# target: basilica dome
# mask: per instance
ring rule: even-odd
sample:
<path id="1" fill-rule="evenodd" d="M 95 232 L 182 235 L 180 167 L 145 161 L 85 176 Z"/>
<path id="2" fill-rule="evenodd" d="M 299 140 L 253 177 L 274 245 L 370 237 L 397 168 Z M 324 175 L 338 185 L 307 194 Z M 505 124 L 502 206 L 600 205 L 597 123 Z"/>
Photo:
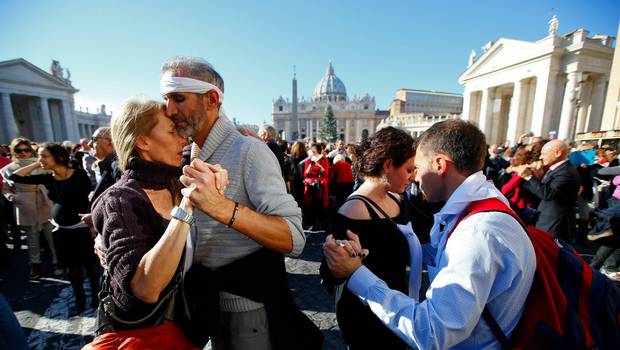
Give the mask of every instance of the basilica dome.
<path id="1" fill-rule="evenodd" d="M 346 89 L 344 84 L 338 77 L 334 75 L 334 70 L 332 64 L 330 62 L 325 75 L 318 83 L 315 88 L 313 95 L 313 100 L 318 101 L 346 101 L 347 99 Z"/>

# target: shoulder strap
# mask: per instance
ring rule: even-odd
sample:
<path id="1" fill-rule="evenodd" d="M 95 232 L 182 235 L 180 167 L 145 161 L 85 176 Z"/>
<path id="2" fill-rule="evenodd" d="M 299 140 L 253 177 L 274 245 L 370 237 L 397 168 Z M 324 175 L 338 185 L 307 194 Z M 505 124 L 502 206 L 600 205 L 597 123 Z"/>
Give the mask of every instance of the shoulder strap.
<path id="1" fill-rule="evenodd" d="M 483 318 L 497 339 L 500 345 L 503 350 L 510 350 L 510 343 L 508 339 L 503 331 L 493 316 L 487 306 L 485 306 L 482 313 Z"/>
<path id="2" fill-rule="evenodd" d="M 352 199 L 356 199 L 361 200 L 366 204 L 368 210 L 371 217 L 380 218 L 372 208 L 373 208 L 380 213 L 387 219 L 392 220 L 388 214 L 378 205 L 372 200 L 368 197 L 361 195 L 353 195 L 348 198 L 347 201 Z"/>
<path id="3" fill-rule="evenodd" d="M 450 236 L 461 221 L 477 213 L 484 212 L 501 212 L 510 215 L 518 221 L 527 233 L 528 233 L 526 225 L 522 221 L 504 202 L 497 198 L 490 198 L 470 203 L 460 216 L 448 235 L 448 239 Z M 482 313 L 483 318 L 500 344 L 501 348 L 505 350 L 510 349 L 510 342 L 486 305 L 485 306 Z"/>
<path id="4" fill-rule="evenodd" d="M 395 196 L 393 194 L 389 192 L 387 192 L 388 196 L 398 204 L 400 205 L 401 201 Z"/>
<path id="5" fill-rule="evenodd" d="M 471 202 L 458 218 L 456 223 L 448 234 L 448 239 L 461 221 L 475 214 L 482 212 L 500 212 L 505 213 L 512 216 L 522 226 L 524 230 L 528 233 L 527 227 L 514 211 L 498 198 L 488 198 L 482 200 Z"/>

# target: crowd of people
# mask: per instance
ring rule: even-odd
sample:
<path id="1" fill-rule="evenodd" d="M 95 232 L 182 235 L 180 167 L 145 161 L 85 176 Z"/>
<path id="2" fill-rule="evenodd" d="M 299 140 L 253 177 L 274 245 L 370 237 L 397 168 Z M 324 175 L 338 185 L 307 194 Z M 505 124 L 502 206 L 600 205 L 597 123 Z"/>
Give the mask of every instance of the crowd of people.
<path id="1" fill-rule="evenodd" d="M 510 335 L 520 319 L 536 268 L 535 253 L 523 227 L 513 218 L 501 212 L 479 213 L 476 219 L 461 217 L 472 202 L 496 198 L 516 212 L 520 219 L 570 243 L 600 245 L 592 264 L 612 279 L 620 279 L 620 168 L 615 150 L 595 149 L 586 145 L 575 148 L 559 140 L 548 140 L 525 133 L 515 145 L 486 145 L 485 136 L 473 123 L 453 119 L 435 124 L 417 140 L 399 128 L 387 127 L 359 143 L 276 140 L 276 129 L 263 124 L 257 132 L 234 126 L 222 109 L 225 81 L 209 63 L 197 57 L 175 57 L 163 63 L 160 87 L 164 102 L 129 100 L 109 124 L 78 144 L 36 143 L 21 137 L 12 141 L 2 158 L 2 227 L 15 247 L 21 247 L 20 236 L 26 234 L 31 278 L 40 278 L 43 236 L 54 267 L 50 274 L 67 276 L 75 293 L 75 315 L 87 309 L 83 275 L 85 271 L 92 291 L 90 306 L 98 310 L 95 338 L 85 349 L 113 349 L 130 344 L 131 348 L 202 349 L 209 340 L 213 349 L 320 349 L 323 337 L 317 326 L 295 305 L 286 276 L 284 256 L 301 254 L 308 232 L 327 232 L 320 272 L 323 287 L 334 296 L 340 330 L 349 349 L 464 348 L 499 348 L 499 341 L 482 317 L 488 309 L 505 335 Z M 428 283 L 423 283 L 423 270 L 428 271 Z"/>

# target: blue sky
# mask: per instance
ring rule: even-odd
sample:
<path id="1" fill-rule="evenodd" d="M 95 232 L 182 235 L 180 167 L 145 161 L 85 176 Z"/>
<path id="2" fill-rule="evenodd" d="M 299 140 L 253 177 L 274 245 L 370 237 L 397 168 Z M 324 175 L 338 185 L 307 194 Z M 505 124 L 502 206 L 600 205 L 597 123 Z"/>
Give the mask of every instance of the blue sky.
<path id="1" fill-rule="evenodd" d="M 310 96 L 316 84 L 324 74 L 329 61 L 333 62 L 336 74 L 345 84 L 350 97 L 367 93 L 376 97 L 377 108 L 386 109 L 397 89 L 404 87 L 462 93 L 457 79 L 466 67 L 469 53 L 473 48 L 479 53 L 486 42 L 500 37 L 532 41 L 545 37 L 552 12 L 558 15 L 560 35 L 582 27 L 594 34 L 617 35 L 620 16 L 620 0 L 562 1 L 554 0 L 488 1 L 370 1 L 331 0 L 295 1 L 144 1 L 70 1 L 0 0 L 0 61 L 21 57 L 48 71 L 53 58 L 59 60 L 62 66 L 70 69 L 74 86 L 80 90 L 76 97 L 77 104 L 92 108 L 104 103 L 114 112 L 127 97 L 143 96 L 159 100 L 159 69 L 164 59 L 176 55 L 196 55 L 208 59 L 224 77 L 226 87 L 224 107 L 230 117 L 236 117 L 240 122 L 256 124 L 271 120 L 271 102 L 280 95 L 290 98 L 293 64 L 297 67 L 299 95 Z"/>

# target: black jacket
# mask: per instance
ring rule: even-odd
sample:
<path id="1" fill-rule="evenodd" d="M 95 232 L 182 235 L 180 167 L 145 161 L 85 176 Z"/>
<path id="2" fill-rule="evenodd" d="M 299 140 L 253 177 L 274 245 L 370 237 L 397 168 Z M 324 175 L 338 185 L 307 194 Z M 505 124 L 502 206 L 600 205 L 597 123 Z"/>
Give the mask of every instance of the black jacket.
<path id="1" fill-rule="evenodd" d="M 541 200 L 538 208 L 539 216 L 536 222 L 536 227 L 542 230 L 552 233 L 554 237 L 569 241 L 575 238 L 575 233 L 576 218 L 575 207 L 580 184 L 580 179 L 576 170 L 569 162 L 565 162 L 552 171 L 550 171 L 540 180 L 534 177 L 524 183 L 524 187 Z"/>
<path id="2" fill-rule="evenodd" d="M 100 181 L 96 185 L 91 200 L 91 207 L 95 200 L 108 188 L 118 181 L 121 177 L 121 172 L 118 166 L 118 160 L 115 152 L 102 160 L 98 162 L 99 169 L 101 176 Z"/>
<path id="3" fill-rule="evenodd" d="M 226 291 L 265 304 L 265 308 L 273 350 L 295 349 L 300 350 L 319 350 L 323 342 L 323 336 L 319 329 L 296 305 L 287 281 L 287 276 L 283 254 L 263 248 L 255 252 L 213 271 L 199 264 L 194 264 L 184 276 L 183 289 L 191 320 L 189 325 L 187 320 L 179 319 L 181 327 L 190 340 L 202 346 L 206 345 L 207 335 L 216 335 L 219 319 L 219 291 Z"/>

